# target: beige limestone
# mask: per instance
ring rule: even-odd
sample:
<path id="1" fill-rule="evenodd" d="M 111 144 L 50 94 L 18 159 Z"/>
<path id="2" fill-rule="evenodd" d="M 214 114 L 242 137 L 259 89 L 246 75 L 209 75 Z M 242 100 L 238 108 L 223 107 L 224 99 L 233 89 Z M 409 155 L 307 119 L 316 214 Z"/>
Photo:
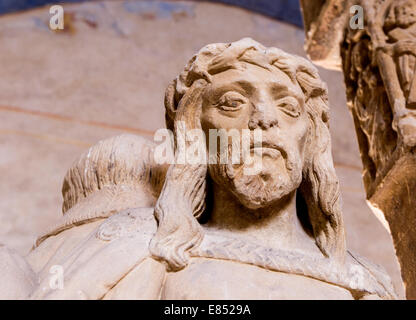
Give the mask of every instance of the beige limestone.
<path id="1" fill-rule="evenodd" d="M 249 36 L 268 46 L 277 46 L 285 51 L 305 56 L 303 48 L 304 32 L 300 28 L 235 7 L 203 2 L 175 2 L 170 4 L 180 15 L 173 14 L 168 17 L 156 13 L 152 18 L 145 12 L 127 10 L 122 1 L 95 1 L 76 4 L 63 4 L 65 11 L 71 18 L 71 32 L 55 33 L 48 29 L 48 7 L 0 17 L 0 31 L 4 40 L 0 49 L 0 60 L 4 61 L 0 83 L 0 171 L 3 178 L 0 182 L 0 242 L 24 255 L 28 253 L 37 236 L 59 220 L 62 203 L 61 189 L 62 179 L 74 160 L 97 141 L 127 132 L 152 136 L 154 131 L 164 125 L 162 92 L 192 54 L 206 43 L 221 42 Z M 400 297 L 404 297 L 400 272 L 391 237 L 366 204 L 361 175 L 361 162 L 356 138 L 350 133 L 354 131 L 352 118 L 347 108 L 342 73 L 319 68 L 320 76 L 328 85 L 331 110 L 330 127 L 335 168 L 340 180 L 348 248 L 386 268 Z M 116 28 L 122 26 L 123 33 Z M 166 51 L 166 47 L 175 49 Z"/>
<path id="2" fill-rule="evenodd" d="M 0 272 L 1 294 L 1 299 L 23 299 L 27 298 L 27 293 L 32 291 L 37 286 L 37 277 L 29 265 L 17 252 L 2 245 L 0 245 L 0 270 L 3 272 Z"/>
<path id="3" fill-rule="evenodd" d="M 333 164 L 328 126 L 329 110 L 326 86 L 311 63 L 301 57 L 290 55 L 276 48 L 267 48 L 249 38 L 235 42 L 208 45 L 199 51 L 175 80 L 169 85 L 165 95 L 166 123 L 178 139 L 180 121 L 186 123 L 188 129 L 201 129 L 207 134 L 208 129 L 262 130 L 263 136 L 261 147 L 250 146 L 265 153 L 254 156 L 254 161 L 262 163 L 261 172 L 248 176 L 244 170 L 250 164 L 179 164 L 181 152 L 176 139 L 175 164 L 158 166 L 153 144 L 139 137 L 125 135 L 104 141 L 93 147 L 76 162 L 66 175 L 63 186 L 63 217 L 58 225 L 40 237 L 27 259 L 40 282 L 32 290 L 28 290 L 27 297 L 35 299 L 66 298 L 82 299 L 121 298 L 147 298 L 158 299 L 202 298 L 337 299 L 397 298 L 389 276 L 381 269 L 346 249 L 345 231 L 340 203 L 339 185 Z M 64 286 L 60 290 L 50 286 L 50 268 L 54 266 L 61 266 L 64 273 Z M 250 287 L 252 291 L 241 291 L 240 287 Z"/>

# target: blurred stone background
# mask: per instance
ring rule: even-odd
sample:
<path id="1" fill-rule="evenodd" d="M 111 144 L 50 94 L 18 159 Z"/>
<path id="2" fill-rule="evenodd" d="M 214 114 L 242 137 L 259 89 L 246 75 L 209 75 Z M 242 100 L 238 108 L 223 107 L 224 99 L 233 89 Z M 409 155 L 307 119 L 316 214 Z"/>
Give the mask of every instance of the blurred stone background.
<path id="1" fill-rule="evenodd" d="M 0 79 L 0 242 L 26 255 L 38 234 L 57 221 L 61 213 L 61 184 L 67 169 L 80 154 L 99 140 L 126 132 L 141 134 L 152 140 L 154 130 L 165 126 L 163 100 L 165 88 L 195 52 L 208 43 L 234 41 L 244 37 L 251 37 L 267 46 L 276 46 L 288 52 L 303 56 L 304 31 L 301 27 L 300 12 L 297 0 L 277 1 L 272 5 L 265 0 L 260 2 L 236 0 L 212 1 L 98 1 L 62 4 L 65 11 L 65 30 L 56 33 L 49 29 L 49 5 L 22 12 L 14 9 L 26 9 L 48 1 L 40 0 L 0 0 Z M 390 234 L 366 205 L 361 176 L 361 163 L 352 120 L 346 105 L 345 92 L 341 73 L 320 69 L 321 76 L 328 83 L 332 116 L 331 127 L 334 162 L 340 179 L 348 246 L 353 251 L 383 266 L 391 276 L 400 297 L 404 297 L 399 268 Z M 253 11 L 218 3 L 219 1 L 237 4 Z"/>

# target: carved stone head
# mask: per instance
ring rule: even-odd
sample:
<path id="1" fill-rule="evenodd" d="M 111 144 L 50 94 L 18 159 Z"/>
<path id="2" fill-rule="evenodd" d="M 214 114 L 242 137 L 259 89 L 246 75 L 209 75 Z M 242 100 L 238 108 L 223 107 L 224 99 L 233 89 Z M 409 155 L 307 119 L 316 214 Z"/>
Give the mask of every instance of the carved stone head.
<path id="1" fill-rule="evenodd" d="M 219 55 L 214 63 L 215 67 L 207 67 L 211 78 L 202 95 L 201 120 L 201 126 L 207 137 L 209 137 L 209 129 L 232 129 L 253 131 L 257 129 L 262 131 L 261 138 L 261 155 L 256 152 L 253 137 L 250 145 L 255 161 L 261 163 L 261 170 L 256 174 L 247 174 L 243 167 L 251 165 L 243 160 L 241 164 L 232 164 L 230 160 L 225 164 L 208 164 L 210 177 L 219 185 L 223 185 L 238 198 L 241 203 L 247 207 L 252 209 L 269 206 L 299 187 L 302 179 L 302 173 L 305 145 L 309 128 L 309 121 L 305 105 L 304 94 L 297 81 L 292 81 L 290 74 L 283 71 L 270 60 L 278 57 L 271 54 L 267 55 L 260 51 L 253 50 L 243 41 L 227 49 L 228 56 Z M 232 151 L 232 139 L 229 143 L 230 154 Z"/>
<path id="2" fill-rule="evenodd" d="M 150 245 L 152 254 L 168 264 L 173 270 L 185 267 L 188 260 L 188 251 L 199 244 L 203 236 L 203 231 L 197 219 L 205 212 L 208 183 L 214 183 L 224 186 L 227 191 L 233 194 L 243 206 L 252 209 L 276 205 L 287 195 L 297 191 L 298 207 L 307 218 L 317 245 L 323 254 L 339 262 L 343 260 L 345 252 L 345 239 L 339 197 L 339 187 L 333 164 L 328 126 L 328 102 L 326 85 L 321 81 L 315 67 L 305 59 L 284 52 L 275 48 L 267 48 L 251 39 L 246 38 L 233 43 L 208 45 L 200 50 L 189 62 L 182 73 L 169 85 L 165 96 L 166 118 L 167 127 L 177 135 L 179 121 L 185 122 L 187 129 L 202 129 L 208 137 L 208 129 L 262 130 L 262 153 L 257 160 L 262 162 L 262 169 L 256 175 L 245 175 L 242 169 L 248 164 L 172 164 L 168 171 L 163 189 L 155 207 L 155 216 L 158 221 L 158 230 Z"/>
<path id="3" fill-rule="evenodd" d="M 386 25 L 392 27 L 398 27 L 406 29 L 416 23 L 416 3 L 411 0 L 394 0 L 388 14 L 386 18 Z"/>

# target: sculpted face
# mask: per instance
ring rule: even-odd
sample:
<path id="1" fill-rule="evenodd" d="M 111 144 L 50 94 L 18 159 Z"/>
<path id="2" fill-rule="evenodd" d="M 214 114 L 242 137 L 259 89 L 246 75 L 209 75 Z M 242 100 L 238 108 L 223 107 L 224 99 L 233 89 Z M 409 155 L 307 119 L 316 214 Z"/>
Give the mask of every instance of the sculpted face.
<path id="1" fill-rule="evenodd" d="M 416 23 L 416 6 L 413 2 L 409 1 L 395 7 L 395 13 L 398 25 L 403 28 L 406 28 Z"/>
<path id="2" fill-rule="evenodd" d="M 239 164 L 208 164 L 209 172 L 214 182 L 221 186 L 226 186 L 239 200 L 246 208 L 255 209 L 271 205 L 298 188 L 302 180 L 302 172 L 305 142 L 309 127 L 309 120 L 304 107 L 304 96 L 298 84 L 292 82 L 286 74 L 272 66 L 270 70 L 246 62 L 238 64 L 238 68 L 231 68 L 213 76 L 212 83 L 208 85 L 204 92 L 201 119 L 201 125 L 207 137 L 210 129 L 235 129 L 239 130 L 248 129 L 252 132 L 256 129 L 262 129 L 262 155 L 256 153 L 251 140 L 251 155 L 255 161 L 261 161 L 261 170 L 255 175 L 247 175 L 242 168 L 250 166 L 243 161 Z M 229 139 L 229 150 L 231 147 L 231 139 Z"/>

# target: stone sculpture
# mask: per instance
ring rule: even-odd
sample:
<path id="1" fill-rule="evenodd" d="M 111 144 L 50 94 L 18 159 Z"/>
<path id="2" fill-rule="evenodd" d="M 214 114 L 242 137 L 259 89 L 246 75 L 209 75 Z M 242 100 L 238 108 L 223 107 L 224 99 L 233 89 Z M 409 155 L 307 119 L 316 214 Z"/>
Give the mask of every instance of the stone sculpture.
<path id="1" fill-rule="evenodd" d="M 175 160 L 173 164 L 160 164 L 154 143 L 134 135 L 124 135 L 100 142 L 81 157 L 67 173 L 63 186 L 63 215 L 61 223 L 40 237 L 26 259 L 37 282 L 29 285 L 27 295 L 17 294 L 21 298 L 44 299 L 341 299 L 396 299 L 390 279 L 383 270 L 346 249 L 338 181 L 333 165 L 328 125 L 329 111 L 326 86 L 321 80 L 315 67 L 305 59 L 288 54 L 276 48 L 267 48 L 248 38 L 236 42 L 206 45 L 192 58 L 183 71 L 167 88 L 165 98 L 167 128 L 178 138 L 179 123 L 185 123 L 187 129 L 200 129 L 208 138 L 210 129 L 262 130 L 261 146 L 250 144 L 253 159 L 262 163 L 261 170 L 255 175 L 243 174 L 247 163 L 179 163 L 179 141 L 175 139 Z M 62 269 L 62 287 L 58 288 L 51 283 L 51 270 L 57 267 Z M 18 271 L 9 273 L 9 279 L 22 279 Z"/>
<path id="2" fill-rule="evenodd" d="M 306 47 L 310 57 L 313 61 L 327 68 L 336 68 L 344 72 L 348 105 L 353 116 L 363 164 L 363 178 L 368 201 L 375 213 L 385 225 L 392 235 L 408 298 L 416 299 L 416 277 L 414 244 L 416 240 L 415 203 L 414 191 L 416 187 L 416 77 L 416 0 L 375 0 L 347 1 L 328 0 L 326 1 L 302 1 L 307 36 Z M 353 5 L 361 6 L 364 21 L 363 28 L 352 28 L 350 24 L 351 14 L 349 9 Z"/>

